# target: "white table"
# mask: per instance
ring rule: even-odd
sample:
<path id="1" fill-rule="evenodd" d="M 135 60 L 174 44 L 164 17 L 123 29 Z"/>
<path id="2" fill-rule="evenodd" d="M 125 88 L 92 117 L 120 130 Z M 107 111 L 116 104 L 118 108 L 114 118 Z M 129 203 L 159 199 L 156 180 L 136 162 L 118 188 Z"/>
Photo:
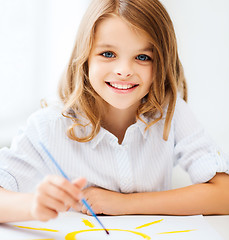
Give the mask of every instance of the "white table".
<path id="1" fill-rule="evenodd" d="M 229 240 L 229 215 L 217 215 L 215 216 L 204 216 L 205 220 L 221 235 L 224 240 Z"/>
<path id="2" fill-rule="evenodd" d="M 115 217 L 105 216 L 100 218 L 106 226 L 109 226 L 112 233 L 112 239 L 123 239 L 119 237 L 124 235 L 124 238 L 130 239 L 130 235 L 131 233 L 131 240 L 140 238 L 133 238 L 143 234 L 153 237 L 149 239 L 157 238 L 158 234 L 183 234 L 185 233 L 176 233 L 183 230 L 189 234 L 192 234 L 191 239 L 203 240 L 219 240 L 217 239 L 229 240 L 229 215 L 223 216 L 176 216 L 169 216 L 151 215 L 141 216 L 138 215 L 134 216 L 119 216 Z M 84 234 L 85 239 L 98 239 L 100 240 L 105 238 L 107 239 L 100 227 L 94 218 L 80 213 L 72 212 L 68 212 L 64 213 L 61 213 L 58 218 L 44 223 L 37 221 L 19 222 L 4 224 L 0 224 L 0 239 L 8 240 L 17 239 L 49 239 L 64 240 L 68 234 L 68 240 L 72 240 L 75 235 L 73 234 Z M 169 238 L 159 238 L 162 239 L 175 239 L 173 235 Z M 189 235 L 180 239 L 190 239 Z"/>

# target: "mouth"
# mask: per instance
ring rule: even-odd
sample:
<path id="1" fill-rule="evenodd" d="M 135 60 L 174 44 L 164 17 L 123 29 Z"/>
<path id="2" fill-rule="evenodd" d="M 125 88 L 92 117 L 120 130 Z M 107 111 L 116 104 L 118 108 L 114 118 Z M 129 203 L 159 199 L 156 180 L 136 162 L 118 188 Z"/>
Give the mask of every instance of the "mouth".
<path id="1" fill-rule="evenodd" d="M 132 89 L 138 86 L 140 84 L 135 84 L 127 83 L 129 84 L 125 83 L 127 84 L 121 84 L 109 82 L 106 82 L 107 85 L 115 89 L 120 90 L 127 90 Z"/>

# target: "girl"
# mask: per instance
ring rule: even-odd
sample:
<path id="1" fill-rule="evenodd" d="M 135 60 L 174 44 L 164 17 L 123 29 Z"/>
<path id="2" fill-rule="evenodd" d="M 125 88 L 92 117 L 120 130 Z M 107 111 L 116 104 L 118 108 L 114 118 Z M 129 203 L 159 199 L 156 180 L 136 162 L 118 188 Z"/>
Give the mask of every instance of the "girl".
<path id="1" fill-rule="evenodd" d="M 58 107 L 48 107 L 37 112 L 30 117 L 26 127 L 13 141 L 10 149 L 4 148 L 0 152 L 0 222 L 34 220 L 46 221 L 57 216 L 58 212 L 65 211 L 71 207 L 78 211 L 89 214 L 80 201 L 83 195 L 97 214 L 117 215 L 128 214 L 162 214 L 181 215 L 204 214 L 229 214 L 229 160 L 214 144 L 194 117 L 187 104 L 187 91 L 182 66 L 178 57 L 176 39 L 172 23 L 165 9 L 158 0 L 93 0 L 82 21 L 67 71 L 60 84 L 59 93 L 63 104 Z M 171 190 L 172 167 L 179 163 L 189 174 L 194 184 L 187 187 Z M 40 146 L 39 141 L 45 145 L 72 181 L 71 183 L 64 179 Z"/>

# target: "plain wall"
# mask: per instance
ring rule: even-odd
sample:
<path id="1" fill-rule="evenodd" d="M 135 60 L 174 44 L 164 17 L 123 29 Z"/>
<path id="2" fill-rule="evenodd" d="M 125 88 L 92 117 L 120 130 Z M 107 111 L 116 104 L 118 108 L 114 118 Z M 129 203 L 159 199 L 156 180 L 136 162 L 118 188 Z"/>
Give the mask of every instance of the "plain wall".
<path id="1" fill-rule="evenodd" d="M 227 152 L 229 152 L 229 110 L 227 106 L 229 102 L 229 96 L 228 92 L 229 86 L 229 0 L 194 0 L 190 1 L 178 0 L 162 0 L 171 16 L 174 23 L 177 36 L 180 57 L 183 64 L 185 73 L 187 80 L 189 92 L 189 103 L 198 118 L 203 124 L 207 130 L 220 146 Z"/>
<path id="2" fill-rule="evenodd" d="M 194 0 L 190 1 L 178 0 L 161 0 L 168 11 L 172 19 L 176 31 L 180 58 L 183 65 L 188 85 L 188 102 L 199 121 L 202 123 L 211 136 L 222 149 L 224 152 L 229 153 L 229 109 L 227 106 L 229 102 L 229 96 L 228 92 L 229 86 L 229 0 Z M 191 183 L 187 174 L 182 171 L 179 166 L 174 169 L 173 186 L 178 187 L 190 184 Z"/>

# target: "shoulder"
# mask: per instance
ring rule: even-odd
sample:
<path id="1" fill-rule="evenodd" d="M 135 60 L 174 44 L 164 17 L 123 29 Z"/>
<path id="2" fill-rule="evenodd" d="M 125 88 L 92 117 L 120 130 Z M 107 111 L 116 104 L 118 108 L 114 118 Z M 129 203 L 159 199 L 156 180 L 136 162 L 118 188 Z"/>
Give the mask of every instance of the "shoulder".
<path id="1" fill-rule="evenodd" d="M 184 110 L 185 109 L 190 108 L 188 103 L 182 98 L 179 96 L 178 96 L 176 101 L 175 112 Z"/>
<path id="2" fill-rule="evenodd" d="M 63 106 L 61 105 L 51 105 L 49 106 L 38 110 L 32 114 L 30 116 L 27 121 L 27 125 L 33 124 L 37 125 L 46 124 L 53 124 L 56 122 L 60 121 L 64 123 L 67 121 L 68 123 L 69 121 L 69 119 L 63 116 L 62 112 L 63 110 Z"/>
<path id="3" fill-rule="evenodd" d="M 189 104 L 180 97 L 178 97 L 176 103 L 174 114 L 174 119 L 177 121 L 185 121 L 189 120 L 193 122 L 192 123 L 196 122 L 197 124 L 197 120 L 194 113 Z"/>
<path id="4" fill-rule="evenodd" d="M 62 115 L 62 111 L 63 109 L 61 105 L 60 106 L 56 106 L 52 105 L 54 106 L 49 106 L 45 108 L 43 108 L 33 113 L 28 119 L 25 127 L 23 131 L 28 137 L 35 138 L 43 138 L 43 137 L 47 138 L 51 136 L 56 136 L 61 132 L 62 132 L 66 133 L 67 129 L 72 123 L 72 121 Z"/>
<path id="5" fill-rule="evenodd" d="M 183 139 L 194 134 L 199 133 L 204 131 L 204 128 L 202 124 L 198 119 L 198 116 L 195 115 L 189 104 L 182 99 L 183 98 L 178 97 L 177 100 L 174 115 L 173 121 L 175 134 L 176 139 L 179 140 Z"/>
<path id="6" fill-rule="evenodd" d="M 54 121 L 60 118 L 61 118 L 62 114 L 62 110 L 61 106 L 56 106 L 52 105 L 38 110 L 32 114 L 31 115 L 28 119 L 27 123 L 34 122 L 46 121 L 46 122 L 50 121 Z"/>

